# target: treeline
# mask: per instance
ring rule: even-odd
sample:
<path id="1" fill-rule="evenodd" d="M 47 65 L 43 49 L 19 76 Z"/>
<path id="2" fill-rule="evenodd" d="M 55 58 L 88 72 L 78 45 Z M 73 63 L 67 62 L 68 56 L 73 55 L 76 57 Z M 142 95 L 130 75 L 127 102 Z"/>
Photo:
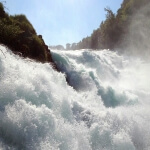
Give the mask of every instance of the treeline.
<path id="1" fill-rule="evenodd" d="M 121 7 L 122 8 L 118 9 L 117 14 L 114 14 L 110 8 L 105 8 L 106 14 L 106 20 L 101 22 L 101 23 L 98 29 L 94 30 L 91 36 L 84 38 L 78 43 L 69 44 L 68 42 L 66 45 L 66 49 L 109 49 L 120 48 L 125 47 L 129 40 L 128 35 L 130 28 L 129 30 L 134 14 L 135 14 L 144 6 L 148 5 L 149 4 L 149 0 L 124 0 L 121 5 Z M 149 18 L 150 16 L 150 11 L 145 14 L 146 16 L 147 14 Z"/>
<path id="2" fill-rule="evenodd" d="M 52 60 L 50 52 L 47 45 L 45 45 L 44 40 L 43 40 L 41 35 L 37 35 L 36 31 L 35 30 L 32 25 L 26 17 L 25 15 L 18 15 L 12 16 L 5 12 L 4 8 L 3 3 L 0 2 L 0 44 L 4 44 L 8 47 L 11 48 L 12 51 L 21 55 L 24 57 L 28 57 L 36 60 L 42 62 L 51 62 Z"/>
<path id="3" fill-rule="evenodd" d="M 51 49 L 60 50 L 64 50 L 65 49 L 64 46 L 60 45 L 51 46 L 50 44 L 49 48 Z"/>

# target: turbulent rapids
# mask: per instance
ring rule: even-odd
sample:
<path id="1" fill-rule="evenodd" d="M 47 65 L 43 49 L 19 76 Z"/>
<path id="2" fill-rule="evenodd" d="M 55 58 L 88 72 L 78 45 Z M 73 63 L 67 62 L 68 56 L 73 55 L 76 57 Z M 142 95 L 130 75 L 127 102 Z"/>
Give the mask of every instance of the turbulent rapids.
<path id="1" fill-rule="evenodd" d="M 3 46 L 0 46 L 0 77 L 0 150 L 57 150 L 150 150 L 150 63 L 142 61 L 136 58 L 129 58 L 121 56 L 114 52 L 108 50 L 98 51 L 83 50 L 71 51 L 62 51 L 52 50 L 53 58 L 61 72 L 56 71 L 48 64 L 43 64 L 32 61 L 29 59 L 24 59 L 15 55 Z"/>

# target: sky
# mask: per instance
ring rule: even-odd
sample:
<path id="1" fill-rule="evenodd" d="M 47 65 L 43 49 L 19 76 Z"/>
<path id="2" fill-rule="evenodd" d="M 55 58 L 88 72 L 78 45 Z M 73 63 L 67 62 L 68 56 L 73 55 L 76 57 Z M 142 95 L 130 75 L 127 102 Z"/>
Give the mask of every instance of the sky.
<path id="1" fill-rule="evenodd" d="M 7 12 L 11 15 L 19 14 L 23 14 L 26 15 L 26 16 L 33 26 L 38 34 L 42 35 L 42 36 L 44 40 L 47 45 L 60 45 L 58 44 L 65 46 L 67 42 L 68 43 L 77 43 L 85 37 L 90 36 L 94 29 L 97 29 L 102 21 L 106 19 L 105 18 L 106 13 L 103 8 L 109 7 L 115 14 L 120 7 L 123 0 L 6 0 L 4 3 Z"/>

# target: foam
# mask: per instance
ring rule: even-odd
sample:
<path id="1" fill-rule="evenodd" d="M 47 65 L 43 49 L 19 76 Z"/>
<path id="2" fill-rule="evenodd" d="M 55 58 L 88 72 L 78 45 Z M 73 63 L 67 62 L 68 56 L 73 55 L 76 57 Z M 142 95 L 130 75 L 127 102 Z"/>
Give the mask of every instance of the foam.
<path id="1" fill-rule="evenodd" d="M 123 57 L 118 55 L 117 53 L 106 50 L 98 52 L 94 52 L 85 50 L 79 51 L 52 51 L 54 60 L 57 61 L 58 67 L 62 67 L 62 73 L 59 73 L 53 70 L 49 64 L 43 64 L 31 61 L 30 59 L 24 59 L 11 53 L 10 51 L 3 46 L 0 46 L 6 57 L 0 52 L 0 141 L 0 149 L 20 149 L 65 150 L 111 150 L 113 149 L 118 150 L 122 149 L 137 150 L 143 149 L 148 150 L 150 147 L 149 141 L 150 137 L 150 130 L 149 87 L 147 82 L 149 81 L 149 63 L 145 63 L 138 60 L 132 61 Z M 66 76 L 69 76 L 71 83 L 73 87 L 69 86 L 66 81 Z M 132 86 L 130 88 L 130 82 Z"/>

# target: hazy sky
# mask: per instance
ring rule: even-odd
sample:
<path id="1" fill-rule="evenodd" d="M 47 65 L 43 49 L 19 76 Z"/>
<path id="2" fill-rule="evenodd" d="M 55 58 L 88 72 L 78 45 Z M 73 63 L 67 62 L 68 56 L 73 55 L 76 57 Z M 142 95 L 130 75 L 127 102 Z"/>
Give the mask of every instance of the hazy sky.
<path id="1" fill-rule="evenodd" d="M 79 42 L 82 38 L 91 35 L 91 34 L 93 30 L 98 28 L 102 20 L 104 20 L 106 12 L 104 10 L 105 6 L 111 8 L 116 14 L 116 12 L 120 7 L 123 0 L 6 0 L 5 6 L 8 13 L 12 15 L 17 14 L 25 14 L 34 27 L 37 32 L 37 34 L 41 34 L 48 45 L 55 45 L 60 44 L 64 45 L 67 43 Z"/>

